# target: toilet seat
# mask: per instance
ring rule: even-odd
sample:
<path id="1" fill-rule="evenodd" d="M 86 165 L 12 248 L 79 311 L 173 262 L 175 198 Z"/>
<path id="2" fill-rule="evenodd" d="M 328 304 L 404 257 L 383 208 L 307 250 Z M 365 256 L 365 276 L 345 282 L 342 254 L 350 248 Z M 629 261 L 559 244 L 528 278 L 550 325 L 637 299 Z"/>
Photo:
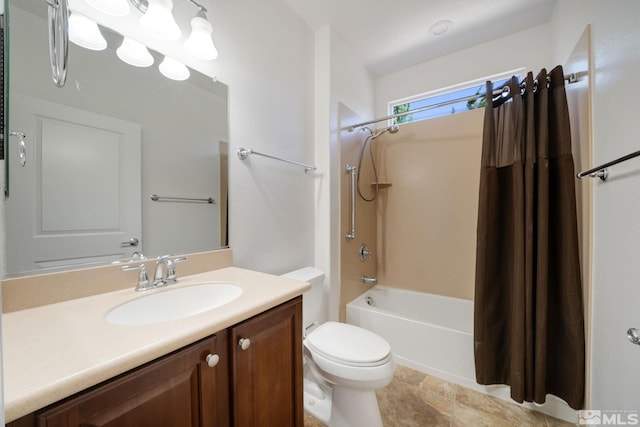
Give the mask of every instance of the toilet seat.
<path id="1" fill-rule="evenodd" d="M 391 349 L 389 344 L 379 336 L 365 329 L 349 324 L 334 322 L 327 322 L 317 327 L 306 339 L 305 343 L 310 350 L 333 362 L 354 367 L 374 367 L 383 365 L 391 359 Z"/>

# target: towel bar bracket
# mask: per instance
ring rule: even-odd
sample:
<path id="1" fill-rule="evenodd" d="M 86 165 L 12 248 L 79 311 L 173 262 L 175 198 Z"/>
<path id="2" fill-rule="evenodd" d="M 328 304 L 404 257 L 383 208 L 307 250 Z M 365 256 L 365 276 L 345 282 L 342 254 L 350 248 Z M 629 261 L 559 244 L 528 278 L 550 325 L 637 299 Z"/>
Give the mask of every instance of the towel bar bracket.
<path id="1" fill-rule="evenodd" d="M 609 174 L 608 169 L 604 169 L 600 170 L 589 175 L 594 178 L 599 178 L 602 182 L 606 182 L 608 178 Z"/>

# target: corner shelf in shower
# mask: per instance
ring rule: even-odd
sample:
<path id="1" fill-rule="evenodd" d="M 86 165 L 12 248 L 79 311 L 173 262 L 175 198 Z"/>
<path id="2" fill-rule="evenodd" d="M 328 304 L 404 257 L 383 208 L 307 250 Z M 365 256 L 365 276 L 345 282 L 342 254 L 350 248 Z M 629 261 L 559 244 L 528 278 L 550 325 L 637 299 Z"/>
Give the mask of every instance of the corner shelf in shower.
<path id="1" fill-rule="evenodd" d="M 392 184 L 391 182 L 378 182 L 378 187 L 381 189 L 387 188 L 393 185 Z M 371 185 L 373 187 L 377 186 L 376 185 L 376 182 L 372 182 Z"/>

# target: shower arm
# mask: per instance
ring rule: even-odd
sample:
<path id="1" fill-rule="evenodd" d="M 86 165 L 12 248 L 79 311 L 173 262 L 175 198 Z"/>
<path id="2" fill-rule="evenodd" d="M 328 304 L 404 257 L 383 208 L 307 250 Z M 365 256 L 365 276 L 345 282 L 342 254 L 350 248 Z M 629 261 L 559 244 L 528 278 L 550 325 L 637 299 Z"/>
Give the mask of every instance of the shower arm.
<path id="1" fill-rule="evenodd" d="M 345 167 L 345 172 L 351 175 L 351 231 L 346 233 L 345 237 L 347 241 L 355 239 L 355 220 L 356 198 L 355 192 L 356 182 L 356 167 L 352 165 L 347 163 Z"/>

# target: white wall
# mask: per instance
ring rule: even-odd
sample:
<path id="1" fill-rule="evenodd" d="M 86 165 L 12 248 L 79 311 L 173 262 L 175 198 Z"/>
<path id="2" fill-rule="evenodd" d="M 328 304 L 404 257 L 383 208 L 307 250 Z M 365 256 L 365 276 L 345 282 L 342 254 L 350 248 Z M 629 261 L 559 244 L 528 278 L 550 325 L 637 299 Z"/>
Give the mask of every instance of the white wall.
<path id="1" fill-rule="evenodd" d="M 533 71 L 535 75 L 542 67 L 553 68 L 551 51 L 545 49 L 529 48 L 534 40 L 538 46 L 551 46 L 550 26 L 545 24 L 447 55 L 380 77 L 376 82 L 376 117 L 388 116 L 387 106 L 388 102 L 452 86 L 521 68 Z"/>
<path id="2" fill-rule="evenodd" d="M 224 2 L 218 13 L 226 18 L 218 33 L 220 55 L 226 56 L 218 77 L 230 86 L 230 244 L 234 251 L 234 264 L 240 266 L 273 273 L 282 273 L 314 262 L 314 173 L 305 174 L 302 168 L 255 156 L 241 162 L 235 155 L 237 148 L 243 147 L 305 163 L 314 163 L 313 105 L 314 45 L 313 33 L 299 17 L 280 0 L 249 0 L 240 2 Z"/>
<path id="3" fill-rule="evenodd" d="M 606 183 L 595 182 L 593 188 L 594 230 L 592 304 L 591 386 L 589 408 L 605 410 L 638 410 L 640 406 L 640 371 L 637 367 L 640 360 L 640 349 L 627 341 L 626 332 L 629 327 L 640 328 L 640 312 L 637 307 L 640 296 L 640 272 L 637 267 L 640 256 L 640 239 L 638 186 L 640 182 L 640 160 L 635 159 L 610 168 L 610 180 Z M 561 0 L 557 5 L 552 22 L 556 62 L 564 63 L 587 24 L 591 24 L 592 58 L 592 90 L 593 163 L 597 165 L 638 150 L 639 144 L 638 108 L 640 63 L 639 47 L 640 39 L 640 4 L 635 0 L 618 0 L 614 2 L 604 2 L 596 0 Z"/>
<path id="4" fill-rule="evenodd" d="M 340 210 L 339 195 L 340 173 L 344 173 L 344 165 L 339 164 L 339 127 L 338 105 L 343 103 L 366 120 L 372 118 L 374 103 L 374 80 L 351 49 L 331 28 L 327 26 L 317 31 L 315 37 L 316 60 L 315 67 L 315 111 L 316 131 L 315 154 L 321 174 L 316 181 L 315 248 L 315 265 L 327 274 L 326 282 L 329 287 L 329 317 L 336 321 L 339 316 L 340 292 L 340 239 L 344 237 L 340 235 L 339 214 Z"/>

